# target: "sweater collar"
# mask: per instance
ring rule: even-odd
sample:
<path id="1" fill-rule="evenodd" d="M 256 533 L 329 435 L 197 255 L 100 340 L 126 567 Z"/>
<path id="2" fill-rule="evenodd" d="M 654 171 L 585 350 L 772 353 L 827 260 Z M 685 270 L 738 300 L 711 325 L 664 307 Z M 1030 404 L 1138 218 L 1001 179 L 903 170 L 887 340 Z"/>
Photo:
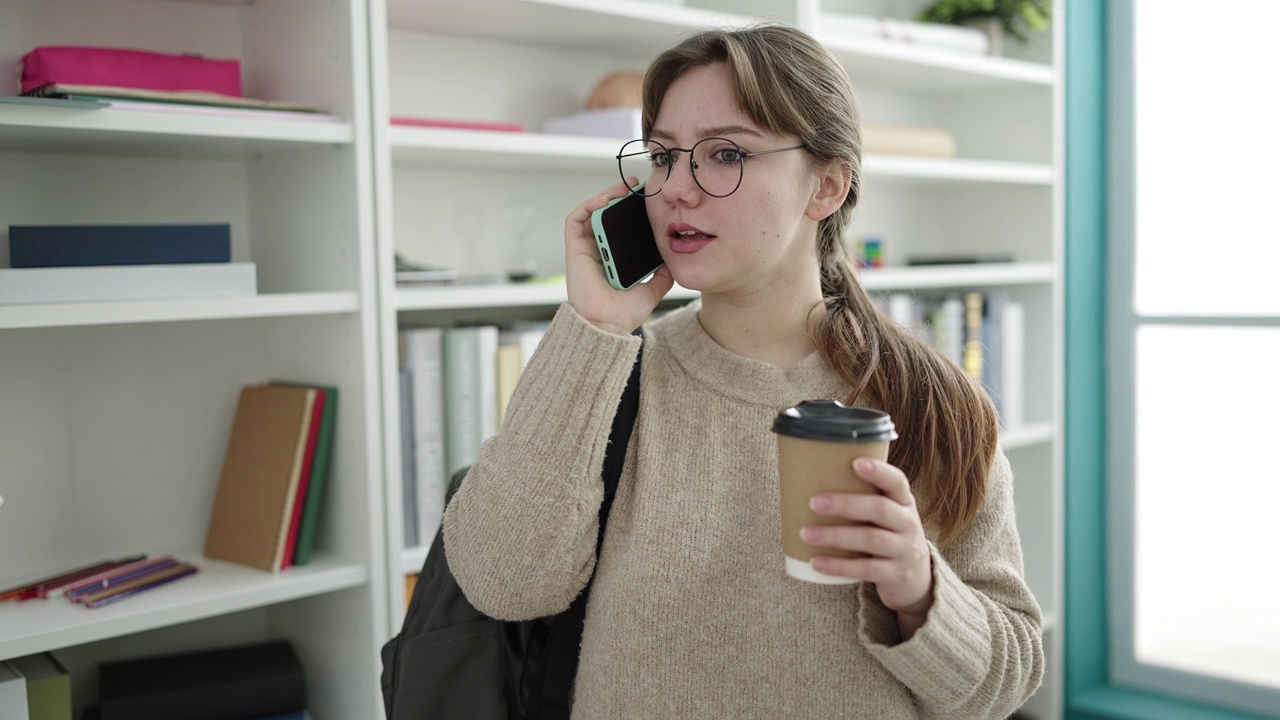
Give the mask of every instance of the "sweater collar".
<path id="1" fill-rule="evenodd" d="M 848 391 L 847 386 L 825 361 L 820 352 L 815 351 L 785 371 L 769 363 L 735 354 L 719 344 L 708 334 L 699 321 L 700 301 L 694 301 L 653 323 L 653 332 L 669 344 L 674 359 L 684 373 L 720 393 L 745 403 L 780 408 L 805 399 L 843 398 Z"/>

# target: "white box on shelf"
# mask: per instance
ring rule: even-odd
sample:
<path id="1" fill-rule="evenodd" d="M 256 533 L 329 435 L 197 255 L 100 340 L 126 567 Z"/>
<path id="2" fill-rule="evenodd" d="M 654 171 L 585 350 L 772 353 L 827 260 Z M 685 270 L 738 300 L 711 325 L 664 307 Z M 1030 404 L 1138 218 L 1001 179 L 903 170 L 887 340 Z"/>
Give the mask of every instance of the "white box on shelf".
<path id="1" fill-rule="evenodd" d="M 243 296 L 256 294 L 256 264 L 246 263 L 161 264 L 128 266 L 106 266 L 0 269 L 0 304 L 79 302 Z"/>
<path id="2" fill-rule="evenodd" d="M 636 139 L 642 137 L 640 108 L 609 108 L 597 110 L 586 110 L 572 115 L 549 118 L 543 125 L 543 131 L 548 134 L 575 135 L 616 138 L 620 140 Z"/>

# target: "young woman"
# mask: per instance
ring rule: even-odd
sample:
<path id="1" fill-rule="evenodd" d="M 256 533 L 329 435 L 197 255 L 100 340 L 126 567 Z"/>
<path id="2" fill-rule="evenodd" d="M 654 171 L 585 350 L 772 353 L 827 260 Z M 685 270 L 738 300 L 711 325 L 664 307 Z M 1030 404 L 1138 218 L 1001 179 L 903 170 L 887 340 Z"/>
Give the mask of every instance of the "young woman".
<path id="1" fill-rule="evenodd" d="M 1008 463 L 999 451 L 993 405 L 961 370 L 879 314 L 857 280 L 841 237 L 861 188 L 859 124 L 850 82 L 838 62 L 808 35 L 783 25 L 697 34 L 657 58 L 646 73 L 642 124 L 651 161 L 645 191 L 647 212 L 665 264 L 645 285 L 617 292 L 604 279 L 588 215 L 632 186 L 620 182 L 574 208 L 565 222 L 568 295 L 518 386 L 500 435 L 489 441 L 445 514 L 445 537 L 452 570 L 475 607 L 498 618 L 517 619 L 557 613 L 568 606 L 594 572 L 574 696 L 574 718 L 1004 718 L 1038 687 L 1043 670 L 1039 607 L 1024 583 Z M 776 443 L 770 426 L 779 408 L 815 398 L 832 398 L 889 411 L 900 433 L 887 462 L 859 461 L 848 469 L 880 489 L 877 496 L 820 494 L 810 501 L 815 511 L 870 524 L 805 529 L 811 545 L 869 552 L 864 559 L 814 558 L 814 570 L 861 581 L 850 585 L 808 584 L 785 575 L 779 531 Z M 700 300 L 644 326 L 640 409 L 602 549 L 596 558 L 602 459 L 613 413 L 641 341 L 633 335 L 676 281 L 701 293 Z"/>

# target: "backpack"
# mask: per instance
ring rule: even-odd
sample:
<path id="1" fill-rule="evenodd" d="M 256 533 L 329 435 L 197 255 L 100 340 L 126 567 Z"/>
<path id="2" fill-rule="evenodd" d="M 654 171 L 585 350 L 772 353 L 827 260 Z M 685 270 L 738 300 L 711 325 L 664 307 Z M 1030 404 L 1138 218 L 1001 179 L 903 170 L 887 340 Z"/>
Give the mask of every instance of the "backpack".
<path id="1" fill-rule="evenodd" d="M 590 581 L 567 610 L 555 615 L 516 622 L 502 621 L 485 615 L 471 605 L 448 568 L 442 528 L 437 532 L 417 581 L 401 631 L 382 647 L 382 691 L 387 720 L 569 720 Z M 596 550 L 600 548 L 638 407 L 640 362 L 637 357 L 614 419 L 606 449 L 603 469 L 604 491 Z M 446 494 L 446 505 L 463 480 L 469 467 L 454 474 Z"/>

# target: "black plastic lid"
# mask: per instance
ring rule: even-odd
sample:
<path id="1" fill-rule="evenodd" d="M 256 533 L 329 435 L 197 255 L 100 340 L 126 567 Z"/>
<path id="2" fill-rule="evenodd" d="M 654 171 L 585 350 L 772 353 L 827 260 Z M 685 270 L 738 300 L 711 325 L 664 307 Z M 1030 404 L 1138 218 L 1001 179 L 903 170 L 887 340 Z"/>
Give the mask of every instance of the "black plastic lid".
<path id="1" fill-rule="evenodd" d="M 836 400 L 808 400 L 780 411 L 775 419 L 772 429 L 775 433 L 805 439 L 840 442 L 873 442 L 898 439 L 894 424 L 887 413 L 870 408 L 847 406 Z"/>

